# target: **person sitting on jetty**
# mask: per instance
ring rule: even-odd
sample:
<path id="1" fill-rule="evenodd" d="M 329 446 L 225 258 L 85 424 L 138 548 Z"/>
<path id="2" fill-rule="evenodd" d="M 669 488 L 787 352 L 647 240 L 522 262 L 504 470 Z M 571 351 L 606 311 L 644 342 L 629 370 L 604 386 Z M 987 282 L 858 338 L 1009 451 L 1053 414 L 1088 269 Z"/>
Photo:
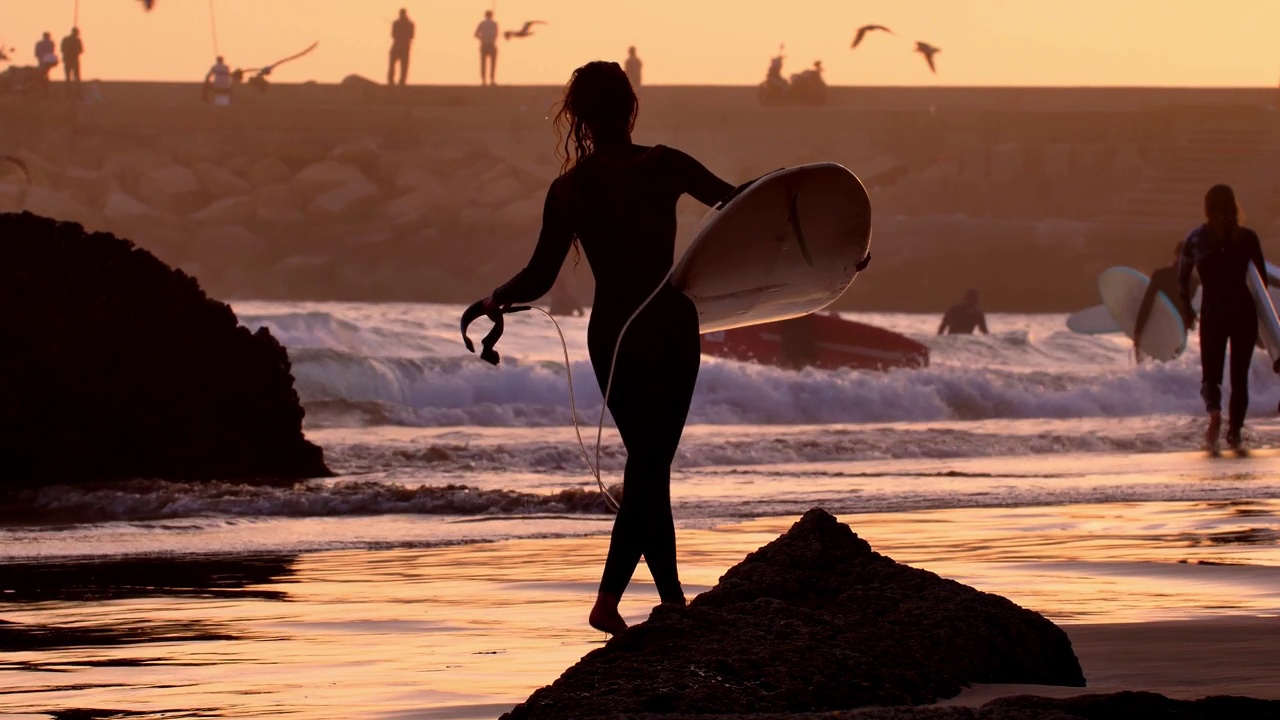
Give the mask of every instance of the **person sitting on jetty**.
<path id="1" fill-rule="evenodd" d="M 944 315 L 937 332 L 938 335 L 949 334 L 973 334 L 976 328 L 984 334 L 989 334 L 984 313 L 978 305 L 978 290 L 972 289 L 966 291 L 962 301 L 950 307 Z"/>

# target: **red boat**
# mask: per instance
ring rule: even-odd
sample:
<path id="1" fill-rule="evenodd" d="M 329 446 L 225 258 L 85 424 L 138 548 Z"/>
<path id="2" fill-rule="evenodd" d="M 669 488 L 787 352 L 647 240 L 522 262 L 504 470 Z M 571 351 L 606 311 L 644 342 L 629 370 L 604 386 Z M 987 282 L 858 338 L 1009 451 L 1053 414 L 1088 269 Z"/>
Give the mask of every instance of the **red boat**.
<path id="1" fill-rule="evenodd" d="M 794 369 L 813 367 L 824 369 L 846 368 L 880 370 L 926 367 L 929 362 L 929 348 L 923 344 L 897 333 L 870 325 L 843 319 L 834 314 L 820 315 L 815 314 L 789 320 L 708 333 L 701 336 L 701 349 L 704 354 Z"/>

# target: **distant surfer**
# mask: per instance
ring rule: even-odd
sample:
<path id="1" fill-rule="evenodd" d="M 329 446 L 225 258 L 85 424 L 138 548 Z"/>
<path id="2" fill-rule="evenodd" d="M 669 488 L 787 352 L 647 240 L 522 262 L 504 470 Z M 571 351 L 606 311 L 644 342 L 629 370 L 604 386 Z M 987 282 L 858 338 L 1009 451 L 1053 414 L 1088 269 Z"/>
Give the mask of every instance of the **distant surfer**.
<path id="1" fill-rule="evenodd" d="M 663 603 L 683 607 L 686 600 L 677 571 L 676 541 L 670 496 L 670 471 L 690 406 L 700 363 L 699 319 L 693 302 L 669 283 L 675 247 L 677 200 L 686 193 L 709 207 L 732 198 L 736 189 L 685 153 L 668 147 L 636 145 L 630 137 L 638 112 L 638 99 L 621 65 L 597 60 L 574 70 L 554 121 L 563 138 L 565 155 L 560 176 L 551 183 L 545 202 L 541 235 L 526 267 L 482 302 L 491 315 L 512 304 L 533 302 L 551 290 L 571 246 L 578 241 L 595 275 L 596 287 L 588 333 L 588 351 L 602 391 L 614 373 L 607 403 L 627 452 L 622 496 L 596 601 L 589 616 L 590 626 L 613 635 L 628 628 L 617 607 L 641 557 L 645 559 Z M 620 345 L 618 337 L 634 314 Z"/>
<path id="2" fill-rule="evenodd" d="M 949 334 L 973 334 L 976 328 L 984 334 L 989 334 L 984 312 L 980 309 L 978 291 L 970 288 L 966 292 L 962 301 L 950 307 L 945 313 L 937 331 L 937 335 Z"/>
<path id="3" fill-rule="evenodd" d="M 1173 260 L 1171 264 L 1153 271 L 1145 294 L 1139 307 L 1135 322 L 1134 343 L 1135 358 L 1140 362 L 1142 358 L 1139 349 L 1143 332 L 1149 319 L 1157 294 L 1164 294 L 1179 312 L 1188 331 L 1195 330 L 1195 315 L 1190 305 L 1183 305 L 1179 288 L 1179 264 L 1182 248 L 1181 242 L 1174 247 Z M 1199 283 L 1193 275 L 1191 279 L 1191 296 L 1195 294 Z"/>
<path id="4" fill-rule="evenodd" d="M 1239 211 L 1233 191 L 1228 185 L 1215 185 L 1206 193 L 1204 201 L 1205 223 L 1191 231 L 1183 243 L 1179 263 L 1179 296 L 1183 307 L 1190 308 L 1192 295 L 1191 272 L 1198 272 L 1203 291 L 1199 325 L 1202 372 L 1201 392 L 1209 418 L 1204 440 L 1210 449 L 1217 447 L 1221 425 L 1221 387 L 1228 342 L 1230 346 L 1230 368 L 1231 390 L 1226 441 L 1234 450 L 1241 447 L 1241 433 L 1248 407 L 1248 376 L 1258 332 L 1258 319 L 1254 303 L 1246 282 L 1247 266 L 1252 261 L 1266 284 L 1265 263 L 1257 233 L 1239 225 Z"/>

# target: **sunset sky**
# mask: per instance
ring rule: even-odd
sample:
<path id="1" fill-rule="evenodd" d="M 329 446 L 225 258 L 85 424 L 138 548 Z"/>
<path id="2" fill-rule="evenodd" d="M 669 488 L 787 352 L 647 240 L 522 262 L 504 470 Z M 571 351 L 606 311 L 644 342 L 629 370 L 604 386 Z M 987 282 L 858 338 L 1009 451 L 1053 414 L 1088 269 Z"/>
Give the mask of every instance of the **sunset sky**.
<path id="1" fill-rule="evenodd" d="M 1280 0 L 782 0 L 502 0 L 495 5 L 501 29 L 513 29 L 527 20 L 546 20 L 533 38 L 499 42 L 499 84 L 562 84 L 572 68 L 590 59 L 622 59 L 629 44 L 638 46 L 649 84 L 754 84 L 762 80 L 770 57 L 785 41 L 788 74 L 822 59 L 828 83 L 840 85 L 1053 85 L 1274 86 L 1280 74 Z M 219 47 L 232 66 L 251 67 L 272 62 L 319 40 L 317 52 L 276 72 L 275 80 L 334 82 L 351 73 L 384 80 L 391 20 L 405 6 L 418 26 L 409 81 L 424 84 L 470 84 L 478 81 L 477 46 L 472 34 L 490 0 L 212 0 Z M 85 79 L 200 80 L 214 56 L 209 0 L 157 0 L 155 11 L 146 14 L 137 0 L 80 0 L 79 23 L 88 49 L 82 63 Z M 73 24 L 75 0 L 3 0 L 0 4 L 0 40 L 15 49 L 18 63 L 31 64 L 34 43 L 46 29 L 59 40 Z M 849 47 L 856 26 L 869 23 L 888 25 L 897 35 L 873 34 L 855 51 Z M 941 48 L 936 77 L 912 50 L 917 39 Z"/>

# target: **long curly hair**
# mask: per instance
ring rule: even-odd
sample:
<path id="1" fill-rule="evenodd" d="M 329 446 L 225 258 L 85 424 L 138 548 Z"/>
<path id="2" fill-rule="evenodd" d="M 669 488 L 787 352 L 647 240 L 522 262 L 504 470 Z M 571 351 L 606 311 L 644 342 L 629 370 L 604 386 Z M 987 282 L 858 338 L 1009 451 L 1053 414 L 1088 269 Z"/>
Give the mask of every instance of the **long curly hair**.
<path id="1" fill-rule="evenodd" d="M 1204 199 L 1204 212 L 1209 226 L 1214 229 L 1221 238 L 1225 238 L 1234 233 L 1235 229 L 1239 226 L 1241 213 L 1234 192 L 1230 186 L 1222 184 L 1212 186 L 1207 192 Z"/>
<path id="2" fill-rule="evenodd" d="M 600 140 L 619 141 L 630 137 L 638 114 L 638 99 L 627 75 L 617 62 L 593 61 L 576 69 L 566 85 L 554 119 L 558 142 L 557 155 L 562 159 L 561 172 L 565 173 L 594 152 Z"/>

